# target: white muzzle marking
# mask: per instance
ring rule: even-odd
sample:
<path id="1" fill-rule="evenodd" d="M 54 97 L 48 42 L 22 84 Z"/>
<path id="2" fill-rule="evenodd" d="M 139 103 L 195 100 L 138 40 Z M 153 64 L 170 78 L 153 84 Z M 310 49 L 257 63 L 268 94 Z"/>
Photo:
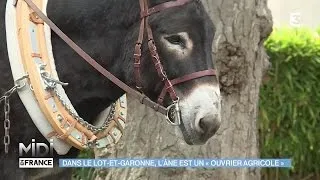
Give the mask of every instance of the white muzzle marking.
<path id="1" fill-rule="evenodd" d="M 187 97 L 183 98 L 180 102 L 181 115 L 181 119 L 183 122 L 187 132 L 192 132 L 205 133 L 200 126 L 200 121 L 204 118 L 208 118 L 213 122 L 208 124 L 213 125 L 220 125 L 221 121 L 221 102 L 220 89 L 218 85 L 204 84 L 206 85 L 200 85 L 193 90 Z M 177 135 L 181 135 L 178 132 Z"/>

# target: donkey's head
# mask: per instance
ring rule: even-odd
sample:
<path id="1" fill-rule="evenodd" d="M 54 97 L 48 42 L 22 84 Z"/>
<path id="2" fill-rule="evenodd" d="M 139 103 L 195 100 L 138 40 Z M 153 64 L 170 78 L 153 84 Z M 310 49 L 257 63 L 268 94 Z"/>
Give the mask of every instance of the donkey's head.
<path id="1" fill-rule="evenodd" d="M 153 14 L 149 17 L 149 21 L 152 31 L 159 56 L 169 80 L 184 76 L 192 73 L 215 68 L 212 55 L 212 43 L 215 32 L 215 28 L 213 24 L 202 5 L 199 1 L 191 1 L 185 5 L 169 8 Z M 194 79 L 175 85 L 174 88 L 179 99 L 179 107 L 181 111 L 181 121 L 180 128 L 185 140 L 189 144 L 203 144 L 216 133 L 220 126 L 221 119 L 220 117 L 221 101 L 219 84 L 216 76 L 204 76 L 199 78 Z M 141 77 L 143 92 L 152 100 L 157 101 L 159 95 L 163 89 L 164 84 L 159 77 L 147 46 L 147 40 L 145 40 L 142 47 L 141 68 Z M 125 80 L 126 82 L 130 82 L 130 85 L 135 86 L 134 74 L 132 65 L 133 43 L 137 39 L 139 30 L 140 23 L 138 20 L 130 32 L 126 37 L 126 49 L 132 49 L 126 55 L 126 62 L 132 66 L 127 69 Z M 164 98 L 163 103 L 166 107 L 173 103 L 168 93 Z M 163 0 L 151 0 L 149 7 L 153 7 L 166 1 Z"/>

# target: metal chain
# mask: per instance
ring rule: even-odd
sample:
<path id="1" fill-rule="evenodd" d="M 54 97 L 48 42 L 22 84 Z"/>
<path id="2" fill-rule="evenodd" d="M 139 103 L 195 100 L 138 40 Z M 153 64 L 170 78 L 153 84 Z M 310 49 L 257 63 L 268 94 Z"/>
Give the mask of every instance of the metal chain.
<path id="1" fill-rule="evenodd" d="M 116 104 L 114 103 L 111 104 L 111 108 L 107 118 L 103 125 L 101 127 L 97 127 L 89 123 L 79 116 L 68 104 L 59 93 L 56 86 L 59 85 L 65 86 L 69 84 L 68 83 L 64 83 L 58 80 L 51 78 L 48 72 L 43 71 L 41 74 L 43 78 L 44 82 L 47 86 L 47 90 L 52 90 L 55 94 L 60 102 L 68 113 L 82 125 L 88 129 L 95 133 L 105 130 L 109 125 L 112 119 L 114 119 L 115 112 L 115 108 Z"/>
<path id="2" fill-rule="evenodd" d="M 5 112 L 4 128 L 5 132 L 3 141 L 5 146 L 5 153 L 8 153 L 9 149 L 10 141 L 10 137 L 9 133 L 10 127 L 10 116 L 9 118 L 10 112 L 10 106 L 9 97 L 6 97 L 5 95 L 4 100 L 4 114 Z"/>
<path id="3" fill-rule="evenodd" d="M 44 82 L 47 87 L 47 88 L 52 89 L 54 89 L 55 88 L 57 84 L 59 84 L 63 86 L 67 86 L 68 84 L 69 83 L 65 83 L 58 80 L 56 80 L 50 77 L 49 73 L 44 70 L 45 65 L 44 65 L 42 66 L 41 67 L 41 76 L 44 80 Z"/>
<path id="4" fill-rule="evenodd" d="M 10 118 L 10 96 L 18 90 L 24 87 L 27 84 L 21 84 L 21 81 L 27 78 L 29 76 L 27 75 L 26 75 L 21 78 L 17 79 L 15 82 L 15 86 L 6 92 L 4 94 L 0 99 L 0 104 L 3 100 L 4 102 L 4 114 L 5 112 L 4 121 L 4 128 L 5 132 L 4 133 L 3 142 L 5 146 L 5 151 L 6 155 L 9 151 L 10 139 L 10 133 L 9 133 L 11 125 Z"/>
<path id="5" fill-rule="evenodd" d="M 62 97 L 58 92 L 56 88 L 53 91 L 56 95 L 60 102 L 68 113 L 82 125 L 86 127 L 88 129 L 94 132 L 95 133 L 105 130 L 109 125 L 112 119 L 114 119 L 115 112 L 115 108 L 116 104 L 114 103 L 111 104 L 111 108 L 107 118 L 103 125 L 99 127 L 93 125 L 89 123 L 82 118 L 72 109 L 71 108 Z"/>

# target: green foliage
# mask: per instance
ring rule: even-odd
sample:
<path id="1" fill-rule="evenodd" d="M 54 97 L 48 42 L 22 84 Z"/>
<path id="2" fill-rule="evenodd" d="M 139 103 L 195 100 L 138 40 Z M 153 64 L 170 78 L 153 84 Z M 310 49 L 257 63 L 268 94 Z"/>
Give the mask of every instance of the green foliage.
<path id="1" fill-rule="evenodd" d="M 94 168 L 74 168 L 73 171 L 73 176 L 72 180 L 91 180 L 95 179 L 96 175 L 96 172 Z M 82 151 L 78 157 L 79 158 L 94 158 L 94 154 L 93 151 L 87 150 L 89 151 Z"/>
<path id="2" fill-rule="evenodd" d="M 259 119 L 260 141 L 261 156 L 265 158 L 291 158 L 294 166 L 290 169 L 271 169 L 263 170 L 263 175 L 264 179 L 302 179 L 306 177 L 313 179 L 320 179 L 320 37 L 319 39 L 320 29 L 316 32 L 306 28 L 281 28 L 275 30 L 264 44 L 273 66 L 268 75 L 271 80 L 266 84 L 262 86 L 260 96 L 260 110 Z"/>

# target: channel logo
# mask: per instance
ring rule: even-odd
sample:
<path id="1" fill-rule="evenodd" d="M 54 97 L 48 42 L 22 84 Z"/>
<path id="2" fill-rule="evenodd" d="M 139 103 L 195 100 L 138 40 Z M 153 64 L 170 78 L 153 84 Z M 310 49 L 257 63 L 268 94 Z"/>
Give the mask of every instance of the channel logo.
<path id="1" fill-rule="evenodd" d="M 53 141 L 51 138 L 49 142 L 49 147 L 47 144 L 43 143 L 37 143 L 35 139 L 32 139 L 31 143 L 27 145 L 23 144 L 24 143 L 19 143 L 19 155 L 21 158 L 19 158 L 19 168 L 53 168 L 53 162 L 54 164 L 53 158 L 36 158 L 39 157 L 52 157 L 53 155 Z M 30 154 L 32 158 L 23 158 L 21 157 L 24 156 L 30 157 Z"/>

